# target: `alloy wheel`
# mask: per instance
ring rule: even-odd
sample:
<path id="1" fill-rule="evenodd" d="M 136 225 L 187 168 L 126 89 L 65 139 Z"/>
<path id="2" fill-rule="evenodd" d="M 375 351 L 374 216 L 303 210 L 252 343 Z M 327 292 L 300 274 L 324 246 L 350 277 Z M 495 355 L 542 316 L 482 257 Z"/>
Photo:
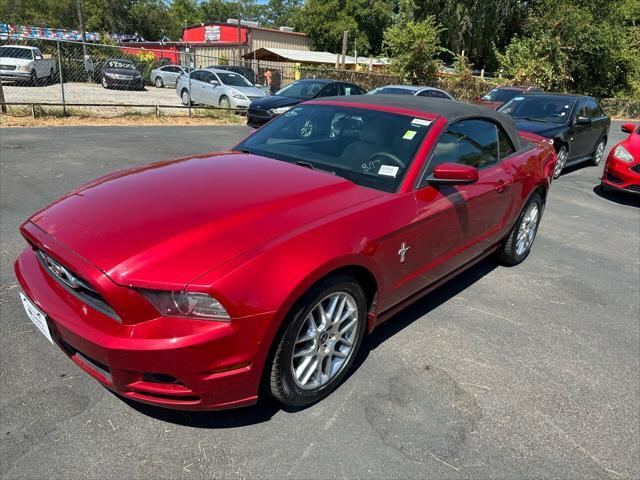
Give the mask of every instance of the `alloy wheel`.
<path id="1" fill-rule="evenodd" d="M 593 163 L 597 166 L 600 162 L 603 156 L 605 148 L 605 144 L 604 140 L 601 140 L 598 145 L 595 152 L 593 159 Z"/>
<path id="2" fill-rule="evenodd" d="M 539 217 L 539 205 L 535 202 L 531 202 L 522 218 L 517 234 L 515 251 L 518 256 L 522 256 L 531 246 L 534 240 L 536 234 Z"/>
<path id="3" fill-rule="evenodd" d="M 155 84 L 157 88 L 162 88 L 164 86 L 161 77 L 156 77 L 155 82 Z"/>
<path id="4" fill-rule="evenodd" d="M 319 388 L 325 385 L 337 376 L 347 364 L 354 350 L 359 328 L 357 303 L 353 296 L 348 293 L 342 291 L 332 293 L 315 304 L 306 317 L 295 340 L 290 366 L 295 383 L 302 389 L 311 390 Z"/>
<path id="5" fill-rule="evenodd" d="M 568 154 L 568 153 L 565 147 L 561 148 L 557 155 L 557 159 L 554 171 L 554 178 L 558 178 L 563 170 L 566 163 Z"/>
<path id="6" fill-rule="evenodd" d="M 187 90 L 184 90 L 182 93 L 182 102 L 183 104 L 188 106 L 190 101 L 189 94 Z"/>

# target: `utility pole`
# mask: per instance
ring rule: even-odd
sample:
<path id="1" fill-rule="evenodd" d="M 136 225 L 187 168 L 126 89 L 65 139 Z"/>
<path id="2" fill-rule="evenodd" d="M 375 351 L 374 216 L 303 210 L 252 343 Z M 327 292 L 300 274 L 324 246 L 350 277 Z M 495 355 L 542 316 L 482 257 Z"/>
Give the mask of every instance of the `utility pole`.
<path id="1" fill-rule="evenodd" d="M 342 52 L 342 69 L 345 69 L 346 61 L 346 57 L 348 42 L 348 32 L 346 29 L 343 33 Z"/>
<path id="2" fill-rule="evenodd" d="M 241 0 L 237 0 L 238 14 L 238 22 L 237 26 L 238 44 L 238 65 L 240 65 L 241 53 L 241 33 L 242 5 Z"/>
<path id="3" fill-rule="evenodd" d="M 86 39 L 86 35 L 84 21 L 83 0 L 76 0 L 76 4 L 80 27 L 82 39 L 83 54 L 85 67 L 88 64 L 89 56 L 87 52 Z M 87 71 L 87 81 L 91 80 L 90 72 Z"/>

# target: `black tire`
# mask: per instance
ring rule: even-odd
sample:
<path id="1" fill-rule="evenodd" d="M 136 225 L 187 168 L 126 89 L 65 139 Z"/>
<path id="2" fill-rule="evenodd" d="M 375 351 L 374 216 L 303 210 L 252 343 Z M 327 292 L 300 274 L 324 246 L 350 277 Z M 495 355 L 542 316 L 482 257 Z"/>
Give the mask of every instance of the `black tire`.
<path id="1" fill-rule="evenodd" d="M 38 77 L 37 76 L 37 72 L 34 70 L 33 69 L 30 73 L 30 78 L 29 76 L 28 84 L 31 86 L 37 86 L 39 81 Z"/>
<path id="2" fill-rule="evenodd" d="M 154 83 L 157 88 L 164 88 L 164 84 L 162 78 L 159 76 L 158 75 L 155 79 Z"/>
<path id="3" fill-rule="evenodd" d="M 529 254 L 535 239 L 542 215 L 543 207 L 542 199 L 539 193 L 535 192 L 530 198 L 523 208 L 509 235 L 501 248 L 498 252 L 498 257 L 501 263 L 505 265 L 512 266 L 519 264 L 526 259 Z M 518 252 L 517 244 L 520 231 L 530 206 L 534 204 L 537 206 L 537 220 L 533 232 L 533 237 L 531 241 L 524 251 Z"/>
<path id="4" fill-rule="evenodd" d="M 183 105 L 188 106 L 193 105 L 193 103 L 188 96 L 188 91 L 185 87 L 181 92 L 180 95 Z M 187 95 L 186 100 L 185 97 L 185 92 Z"/>
<path id="5" fill-rule="evenodd" d="M 556 165 L 554 170 L 553 179 L 557 179 L 561 175 L 562 171 L 566 165 L 568 157 L 568 150 L 565 145 L 561 145 L 557 151 L 557 155 L 558 159 Z"/>
<path id="6" fill-rule="evenodd" d="M 365 293 L 361 285 L 349 276 L 339 275 L 322 281 L 305 294 L 289 316 L 284 330 L 277 340 L 277 345 L 267 365 L 265 380 L 265 388 L 270 395 L 285 405 L 296 408 L 305 407 L 317 402 L 331 393 L 341 382 L 345 375 L 350 369 L 361 345 L 366 327 L 367 305 Z M 349 294 L 355 300 L 357 307 L 357 328 L 351 352 L 334 377 L 328 380 L 325 384 L 313 389 L 304 389 L 299 386 L 294 378 L 292 363 L 292 358 L 298 335 L 309 314 L 318 303 L 333 293 L 342 292 Z"/>
<path id="7" fill-rule="evenodd" d="M 598 166 L 600 163 L 604 155 L 604 151 L 606 146 L 606 140 L 604 137 L 600 139 L 595 148 L 591 158 L 590 163 L 593 166 Z"/>
<path id="8" fill-rule="evenodd" d="M 229 98 L 225 95 L 222 95 L 219 100 L 219 107 L 227 109 L 231 108 L 230 102 Z"/>
<path id="9" fill-rule="evenodd" d="M 101 82 L 103 88 L 107 89 L 111 88 L 110 87 L 106 78 L 106 77 L 103 76 Z"/>

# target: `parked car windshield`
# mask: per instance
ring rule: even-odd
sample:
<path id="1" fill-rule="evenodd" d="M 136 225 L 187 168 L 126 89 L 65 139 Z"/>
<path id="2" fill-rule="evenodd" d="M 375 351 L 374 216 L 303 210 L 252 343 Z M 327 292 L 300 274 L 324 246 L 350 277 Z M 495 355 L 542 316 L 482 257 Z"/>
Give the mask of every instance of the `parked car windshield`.
<path id="1" fill-rule="evenodd" d="M 275 93 L 274 95 L 308 99 L 313 97 L 323 89 L 327 82 L 302 81 L 295 82 L 287 86 Z"/>
<path id="2" fill-rule="evenodd" d="M 216 72 L 216 74 L 220 79 L 220 80 L 224 85 L 240 87 L 249 87 L 253 86 L 245 77 L 239 74 L 234 73 L 230 73 L 224 72 L 225 73 Z"/>
<path id="3" fill-rule="evenodd" d="M 19 48 L 6 46 L 2 46 L 4 47 L 0 47 L 0 57 L 6 58 L 10 58 L 27 59 L 32 60 L 32 54 L 30 49 Z"/>
<path id="4" fill-rule="evenodd" d="M 506 102 L 510 100 L 520 93 L 519 91 L 515 90 L 500 89 L 496 88 L 491 91 L 481 99 L 485 101 Z"/>
<path id="5" fill-rule="evenodd" d="M 303 104 L 293 108 L 284 114 L 272 120 L 237 146 L 235 150 L 297 164 L 304 167 L 320 170 L 342 177 L 358 185 L 387 192 L 395 192 L 401 183 L 431 125 L 431 121 L 404 115 L 338 105 Z"/>
<path id="6" fill-rule="evenodd" d="M 568 119 L 572 110 L 575 101 L 569 98 L 555 97 L 547 97 L 535 95 L 533 96 L 522 96 L 516 97 L 509 102 L 498 109 L 501 112 L 509 115 L 516 119 L 523 119 L 531 121 L 535 121 L 559 124 L 565 123 Z"/>
<path id="7" fill-rule="evenodd" d="M 374 90 L 370 93 L 377 94 L 395 94 L 408 95 L 412 95 L 416 92 L 412 89 L 407 88 L 391 87 L 382 87 Z"/>
<path id="8" fill-rule="evenodd" d="M 136 70 L 134 64 L 126 61 L 120 60 L 111 60 L 107 61 L 107 68 L 128 69 Z"/>

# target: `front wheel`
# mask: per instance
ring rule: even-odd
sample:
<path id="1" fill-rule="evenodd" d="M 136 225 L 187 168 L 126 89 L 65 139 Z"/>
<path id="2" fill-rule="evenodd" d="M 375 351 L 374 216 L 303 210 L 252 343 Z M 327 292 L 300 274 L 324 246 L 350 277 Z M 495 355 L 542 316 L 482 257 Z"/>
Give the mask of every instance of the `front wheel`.
<path id="1" fill-rule="evenodd" d="M 568 156 L 568 151 L 566 146 L 561 146 L 557 153 L 557 159 L 554 170 L 553 179 L 557 179 L 561 174 L 566 164 Z"/>
<path id="2" fill-rule="evenodd" d="M 542 212 L 542 201 L 541 196 L 535 192 L 526 204 L 513 228 L 499 253 L 499 257 L 502 263 L 513 266 L 518 264 L 525 260 L 529 253 L 536 236 Z"/>
<path id="3" fill-rule="evenodd" d="M 164 84 L 162 78 L 158 76 L 157 78 L 156 76 L 155 83 L 154 81 L 156 87 L 159 88 L 163 88 L 164 86 Z"/>
<path id="4" fill-rule="evenodd" d="M 181 93 L 181 98 L 183 105 L 188 106 L 191 104 L 192 105 L 189 92 L 187 89 L 183 89 Z"/>
<path id="5" fill-rule="evenodd" d="M 226 109 L 229 109 L 231 105 L 230 106 L 230 102 L 229 98 L 223 95 L 223 96 L 220 97 L 219 102 L 219 107 Z"/>
<path id="6" fill-rule="evenodd" d="M 107 79 L 103 75 L 101 83 L 103 87 L 103 88 L 108 89 L 109 87 L 109 86 Z"/>
<path id="7" fill-rule="evenodd" d="M 604 138 L 599 141 L 599 142 L 594 151 L 593 155 L 591 159 L 591 164 L 594 166 L 598 166 L 603 156 L 606 144 L 606 142 Z"/>
<path id="8" fill-rule="evenodd" d="M 271 395 L 284 404 L 291 407 L 302 407 L 310 405 L 325 397 L 337 387 L 351 366 L 360 347 L 366 326 L 366 301 L 365 294 L 361 286 L 351 278 L 346 276 L 336 276 L 322 282 L 308 292 L 290 317 L 290 321 L 279 340 L 277 348 L 269 365 L 268 390 Z"/>

